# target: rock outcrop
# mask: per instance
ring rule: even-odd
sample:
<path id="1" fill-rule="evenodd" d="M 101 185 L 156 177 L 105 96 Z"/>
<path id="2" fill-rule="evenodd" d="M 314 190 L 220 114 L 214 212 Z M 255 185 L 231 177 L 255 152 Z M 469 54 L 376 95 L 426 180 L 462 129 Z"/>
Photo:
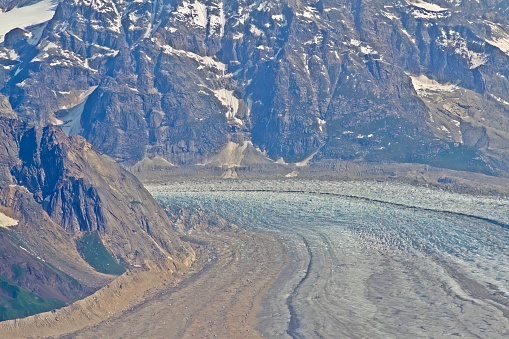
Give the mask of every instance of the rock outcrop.
<path id="1" fill-rule="evenodd" d="M 18 120 L 0 118 L 0 213 L 17 222 L 0 228 L 1 257 L 0 276 L 9 279 L 9 283 L 35 295 L 67 302 L 83 296 L 102 286 L 132 265 L 141 266 L 150 261 L 178 272 L 190 264 L 194 255 L 192 249 L 178 238 L 172 229 L 172 224 L 164 212 L 134 176 L 123 169 L 108 157 L 98 153 L 80 136 L 67 137 L 58 127 L 29 127 Z"/>
<path id="2" fill-rule="evenodd" d="M 164 258 L 168 256 L 178 258 L 182 254 L 184 258 L 187 254 L 178 251 L 183 245 L 170 229 L 171 222 L 138 180 L 108 157 L 100 154 L 82 137 L 74 135 L 67 137 L 58 127 L 49 126 L 44 128 L 31 128 L 24 133 L 20 141 L 19 164 L 11 170 L 19 185 L 25 186 L 53 220 L 71 234 L 78 234 L 82 232 L 97 232 L 105 236 L 105 245 L 117 256 L 133 263 L 137 260 Z"/>
<path id="3" fill-rule="evenodd" d="M 0 117 L 15 118 L 16 118 L 16 115 L 11 106 L 8 100 L 9 99 L 2 95 L 0 95 Z"/>

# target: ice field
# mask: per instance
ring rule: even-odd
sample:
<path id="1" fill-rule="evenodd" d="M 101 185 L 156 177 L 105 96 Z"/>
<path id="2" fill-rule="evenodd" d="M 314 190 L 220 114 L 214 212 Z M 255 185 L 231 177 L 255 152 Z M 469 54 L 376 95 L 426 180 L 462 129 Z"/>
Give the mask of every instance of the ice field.
<path id="1" fill-rule="evenodd" d="M 287 181 L 217 182 L 209 183 L 176 183 L 147 187 L 166 210 L 178 214 L 180 210 L 200 210 L 216 214 L 237 225 L 247 229 L 273 233 L 283 239 L 287 247 L 288 264 L 263 301 L 263 310 L 259 315 L 259 331 L 268 336 L 315 337 L 319 336 L 380 337 L 470 337 L 503 338 L 509 331 L 509 229 L 507 225 L 508 200 L 504 198 L 469 196 L 424 188 L 378 183 L 335 183 Z"/>

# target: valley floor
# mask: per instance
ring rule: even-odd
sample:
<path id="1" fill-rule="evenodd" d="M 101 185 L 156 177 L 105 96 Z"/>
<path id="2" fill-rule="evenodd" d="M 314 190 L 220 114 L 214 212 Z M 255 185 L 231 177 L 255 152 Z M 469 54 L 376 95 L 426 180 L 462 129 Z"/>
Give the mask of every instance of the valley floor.
<path id="1" fill-rule="evenodd" d="M 64 338 L 180 338 L 255 338 L 261 336 L 256 332 L 257 318 L 261 301 L 287 264 L 286 248 L 275 235 L 240 231 L 216 235 L 194 236 L 187 239 L 197 244 L 201 261 L 196 264 L 194 272 L 180 284 L 162 290 L 123 314 L 98 325 L 72 334 Z"/>
<path id="2" fill-rule="evenodd" d="M 431 337 L 502 338 L 509 332 L 508 216 L 509 202 L 506 198 L 475 197 L 434 190 L 373 183 L 287 182 L 256 181 L 252 182 L 186 183 L 154 186 L 148 188 L 160 202 L 179 208 L 211 210 L 239 225 L 251 227 L 215 232 L 189 231 L 185 239 L 194 244 L 198 258 L 191 271 L 182 279 L 162 280 L 138 302 L 104 317 L 105 321 L 85 324 L 82 329 L 68 327 L 64 321 L 52 323 L 51 332 L 28 321 L 16 328 L 19 336 L 59 336 L 66 338 L 259 338 L 336 338 L 427 338 Z M 113 288 L 103 297 L 113 306 L 117 290 Z"/>

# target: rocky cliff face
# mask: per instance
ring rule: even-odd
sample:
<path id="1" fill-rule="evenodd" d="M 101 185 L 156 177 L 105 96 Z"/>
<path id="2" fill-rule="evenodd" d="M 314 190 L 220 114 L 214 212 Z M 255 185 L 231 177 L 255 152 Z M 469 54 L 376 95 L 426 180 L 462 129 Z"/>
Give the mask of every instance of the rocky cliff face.
<path id="1" fill-rule="evenodd" d="M 16 115 L 11 106 L 8 100 L 9 99 L 2 95 L 0 95 L 0 116 L 10 118 L 16 118 Z"/>
<path id="2" fill-rule="evenodd" d="M 119 274 L 131 265 L 142 265 L 148 261 L 169 265 L 178 269 L 189 265 L 193 257 L 193 251 L 174 234 L 171 221 L 134 176 L 122 169 L 111 159 L 98 153 L 80 136 L 67 137 L 58 127 L 29 127 L 17 120 L 0 118 L 0 253 L 3 259 L 0 265 L 0 280 L 29 292 L 42 297 L 68 302 L 94 290 L 112 279 L 112 274 Z M 4 300 L 3 291 L 13 289 L 1 285 L 0 299 Z M 0 309 L 0 318 L 5 314 L 4 309 Z"/>
<path id="3" fill-rule="evenodd" d="M 8 33 L 2 48 L 3 68 L 0 72 L 2 91 L 21 119 L 42 125 L 50 123 L 58 125 L 67 133 L 82 135 L 101 151 L 130 166 L 147 159 L 164 159 L 170 165 L 204 164 L 233 143 L 251 142 L 265 158 L 294 162 L 327 159 L 416 162 L 493 173 L 508 170 L 509 58 L 508 2 L 492 1 L 313 0 L 279 1 L 163 0 L 137 1 L 95 0 L 86 1 L 62 0 L 49 23 Z"/>
<path id="4" fill-rule="evenodd" d="M 103 240 L 107 248 L 118 257 L 132 263 L 138 260 L 165 258 L 169 256 L 179 259 L 186 258 L 188 253 L 181 250 L 186 248 L 169 229 L 170 221 L 148 193 L 134 176 L 124 170 L 111 159 L 98 153 L 81 137 L 75 135 L 68 137 L 57 127 L 50 126 L 43 128 L 31 128 L 23 132 L 19 144 L 19 160 L 11 172 L 17 184 L 24 187 L 33 194 L 34 199 L 57 224 L 70 234 L 79 234 L 83 232 L 97 232 L 103 236 Z"/>

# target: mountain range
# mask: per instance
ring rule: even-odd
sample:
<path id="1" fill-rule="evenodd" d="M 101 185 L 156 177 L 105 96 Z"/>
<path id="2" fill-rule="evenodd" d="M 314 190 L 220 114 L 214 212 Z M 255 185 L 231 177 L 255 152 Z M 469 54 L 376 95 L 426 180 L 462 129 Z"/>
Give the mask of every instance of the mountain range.
<path id="1" fill-rule="evenodd" d="M 46 0 L 30 5 L 51 7 L 55 14 L 50 21 L 6 32 L 0 51 L 2 66 L 0 77 L 1 92 L 19 119 L 35 125 L 57 124 L 67 133 L 82 135 L 98 150 L 128 167 L 156 160 L 167 167 L 210 164 L 239 166 L 237 154 L 256 153 L 255 162 L 295 163 L 333 159 L 375 162 L 413 162 L 500 175 L 508 169 L 507 117 L 509 112 L 508 80 L 509 42 L 508 3 L 504 1 L 360 1 L 128 1 L 98 0 L 53 2 Z"/>
<path id="2" fill-rule="evenodd" d="M 176 222 L 168 217 L 133 174 L 191 168 L 215 168 L 233 177 L 235 169 L 263 168 L 290 169 L 344 161 L 355 163 L 415 163 L 498 176 L 509 175 L 509 1 L 477 0 L 287 0 L 269 1 L 255 0 L 0 0 L 0 256 L 0 311 L 7 319 L 50 309 L 89 294 L 129 268 L 150 261 L 184 270 L 195 256 L 191 247 L 180 239 L 172 227 Z M 20 315 L 20 294 L 34 307 Z"/>

